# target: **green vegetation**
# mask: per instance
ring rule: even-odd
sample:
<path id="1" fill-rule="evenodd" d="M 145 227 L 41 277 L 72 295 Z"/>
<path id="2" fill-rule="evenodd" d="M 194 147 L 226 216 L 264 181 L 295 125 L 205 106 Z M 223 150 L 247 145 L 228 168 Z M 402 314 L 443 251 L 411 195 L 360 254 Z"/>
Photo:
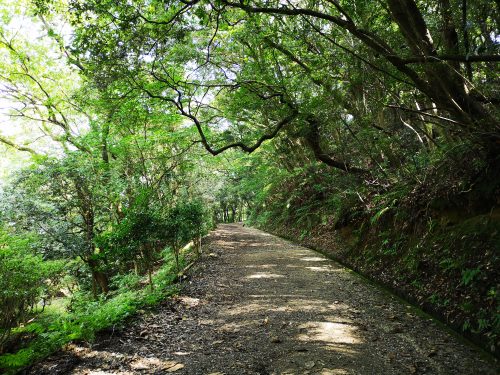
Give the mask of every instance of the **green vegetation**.
<path id="1" fill-rule="evenodd" d="M 70 299 L 56 300 L 42 312 L 37 312 L 37 318 L 15 329 L 13 333 L 19 340 L 29 340 L 29 345 L 18 350 L 15 354 L 5 354 L 0 357 L 0 367 L 9 372 L 26 366 L 50 354 L 64 345 L 75 340 L 92 340 L 97 332 L 108 328 L 117 329 L 126 319 L 134 314 L 137 310 L 155 305 L 176 292 L 176 287 L 172 284 L 176 275 L 173 271 L 174 263 L 171 256 L 151 279 L 158 288 L 153 291 L 140 285 L 142 280 L 133 273 L 115 276 L 113 282 L 117 287 L 108 295 L 96 299 L 84 292 L 75 293 Z"/>
<path id="2" fill-rule="evenodd" d="M 6 230 L 1 230 L 0 235 L 0 271 L 3 276 L 0 282 L 0 305 L 2 306 L 0 320 L 0 350 L 9 337 L 11 329 L 16 327 L 22 322 L 26 321 L 36 308 L 40 301 L 49 295 L 51 285 L 45 281 L 49 278 L 53 283 L 57 281 L 58 275 L 62 273 L 63 264 L 59 261 L 45 261 L 30 248 L 30 244 L 33 239 L 28 236 L 21 238 L 14 236 L 10 236 Z"/>
<path id="3" fill-rule="evenodd" d="M 444 0 L 322 1 L 281 1 L 173 0 L 169 1 L 7 0 L 0 5 L 0 102 L 4 108 L 0 129 L 0 150 L 5 156 L 0 173 L 0 260 L 2 292 L 0 365 L 10 368 L 20 367 L 71 340 L 90 338 L 95 332 L 170 293 L 170 283 L 182 266 L 182 247 L 192 240 L 199 256 L 200 238 L 217 222 L 242 220 L 322 249 L 374 279 L 398 291 L 467 334 L 474 335 L 498 354 L 500 331 L 498 278 L 500 238 L 500 138 L 498 86 L 499 38 L 498 2 Z M 47 351 L 34 350 L 45 337 Z M 20 277 L 30 268 L 29 279 Z M 50 307 L 61 304 L 59 313 Z"/>

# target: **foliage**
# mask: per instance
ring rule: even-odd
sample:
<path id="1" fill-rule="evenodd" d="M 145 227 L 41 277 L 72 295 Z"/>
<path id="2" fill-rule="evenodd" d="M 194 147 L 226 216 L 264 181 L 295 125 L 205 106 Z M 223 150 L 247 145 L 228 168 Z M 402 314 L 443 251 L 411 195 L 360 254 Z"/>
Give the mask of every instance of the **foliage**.
<path id="1" fill-rule="evenodd" d="M 181 248 L 193 238 L 197 238 L 206 233 L 203 221 L 203 205 L 199 202 L 191 202 L 182 200 L 176 203 L 168 212 L 164 220 L 163 228 L 166 238 L 168 244 L 174 252 L 175 259 L 178 273 L 180 271 L 179 256 Z"/>
<path id="2" fill-rule="evenodd" d="M 148 288 L 130 288 L 131 282 L 135 284 L 137 280 L 135 274 L 127 274 L 119 276 L 116 281 L 119 286 L 109 297 L 95 300 L 91 294 L 83 292 L 79 292 L 73 295 L 69 311 L 62 309 L 55 312 L 48 311 L 39 315 L 34 321 L 21 328 L 17 328 L 17 333 L 28 332 L 33 332 L 37 336 L 25 347 L 12 354 L 7 353 L 0 356 L 0 368 L 12 373 L 50 354 L 65 344 L 75 340 L 92 340 L 96 333 L 104 329 L 121 325 L 131 316 L 141 309 L 156 305 L 169 296 L 177 292 L 176 286 L 172 284 L 176 274 L 171 270 L 174 266 L 173 260 L 167 257 L 164 264 L 153 276 L 154 282 L 158 287 L 153 291 Z"/>
<path id="3" fill-rule="evenodd" d="M 51 284 L 57 284 L 64 264 L 59 261 L 45 261 L 30 247 L 34 241 L 33 236 L 16 236 L 5 229 L 0 229 L 0 273 L 2 277 L 0 281 L 0 353 L 2 352 L 3 345 L 8 338 L 11 329 L 26 321 L 40 311 L 39 305 L 44 304 L 43 298 L 49 298 L 49 291 Z"/>

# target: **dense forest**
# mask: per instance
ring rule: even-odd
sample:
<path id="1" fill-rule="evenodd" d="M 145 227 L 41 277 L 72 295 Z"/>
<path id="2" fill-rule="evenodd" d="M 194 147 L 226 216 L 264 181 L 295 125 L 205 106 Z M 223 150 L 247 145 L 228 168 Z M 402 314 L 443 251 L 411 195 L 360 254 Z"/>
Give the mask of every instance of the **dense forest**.
<path id="1" fill-rule="evenodd" d="M 318 0 L 178 0 L 120 1 L 100 0 L 3 0 L 0 6 L 0 147 L 2 151 L 0 197 L 0 367 L 13 372 L 47 355 L 73 340 L 90 340 L 96 332 L 177 292 L 175 282 L 202 251 L 201 238 L 219 222 L 243 222 L 320 250 L 401 295 L 498 355 L 500 332 L 500 124 L 499 120 L 500 2 L 485 0 L 386 0 L 382 1 Z"/>

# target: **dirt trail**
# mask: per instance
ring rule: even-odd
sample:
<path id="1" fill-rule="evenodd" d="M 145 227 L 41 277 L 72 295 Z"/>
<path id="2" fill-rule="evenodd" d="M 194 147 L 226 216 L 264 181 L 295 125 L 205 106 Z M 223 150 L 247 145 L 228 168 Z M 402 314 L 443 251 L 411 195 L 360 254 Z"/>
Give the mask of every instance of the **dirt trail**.
<path id="1" fill-rule="evenodd" d="M 165 304 L 156 313 L 145 313 L 126 329 L 104 335 L 90 347 L 76 346 L 51 358 L 32 370 L 31 374 L 214 374 L 446 374 L 496 374 L 496 364 L 484 361 L 476 349 L 463 343 L 430 320 L 417 314 L 414 309 L 364 281 L 337 264 L 312 251 L 257 230 L 236 225 L 222 225 L 210 236 L 204 257 L 185 284 L 180 297 Z"/>

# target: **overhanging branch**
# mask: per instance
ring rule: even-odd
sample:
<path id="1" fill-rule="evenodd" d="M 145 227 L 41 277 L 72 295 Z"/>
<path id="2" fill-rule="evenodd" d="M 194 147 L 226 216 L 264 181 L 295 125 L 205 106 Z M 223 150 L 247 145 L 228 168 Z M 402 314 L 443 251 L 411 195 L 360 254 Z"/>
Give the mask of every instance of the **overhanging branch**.
<path id="1" fill-rule="evenodd" d="M 202 126 L 198 119 L 194 116 L 182 110 L 181 111 L 182 114 L 193 121 L 201 138 L 201 142 L 207 151 L 211 154 L 215 156 L 229 149 L 234 148 L 240 148 L 243 152 L 251 153 L 261 146 L 264 141 L 272 139 L 277 136 L 277 135 L 282 128 L 293 121 L 298 115 L 298 112 L 294 110 L 291 114 L 287 116 L 277 123 L 272 132 L 263 135 L 251 146 L 246 145 L 242 142 L 236 142 L 229 144 L 215 150 L 209 143 L 203 131 Z"/>
<path id="2" fill-rule="evenodd" d="M 15 143 L 9 139 L 5 137 L 0 135 L 0 143 L 2 143 L 19 151 L 28 152 L 33 155 L 38 155 L 38 153 L 36 151 L 31 148 L 27 147 L 28 146 L 19 145 Z"/>
<path id="3" fill-rule="evenodd" d="M 443 55 L 429 56 L 417 56 L 406 58 L 401 59 L 402 64 L 425 63 L 434 63 L 446 61 L 451 61 L 468 63 L 479 62 L 500 62 L 500 55 Z"/>
<path id="4" fill-rule="evenodd" d="M 313 152 L 316 159 L 322 162 L 327 165 L 341 170 L 345 172 L 352 173 L 360 174 L 367 173 L 367 171 L 363 169 L 353 166 L 344 161 L 340 161 L 333 158 L 325 152 L 321 145 L 320 141 L 319 124 L 318 120 L 311 116 L 307 119 L 310 127 L 306 136 L 306 139 Z"/>

